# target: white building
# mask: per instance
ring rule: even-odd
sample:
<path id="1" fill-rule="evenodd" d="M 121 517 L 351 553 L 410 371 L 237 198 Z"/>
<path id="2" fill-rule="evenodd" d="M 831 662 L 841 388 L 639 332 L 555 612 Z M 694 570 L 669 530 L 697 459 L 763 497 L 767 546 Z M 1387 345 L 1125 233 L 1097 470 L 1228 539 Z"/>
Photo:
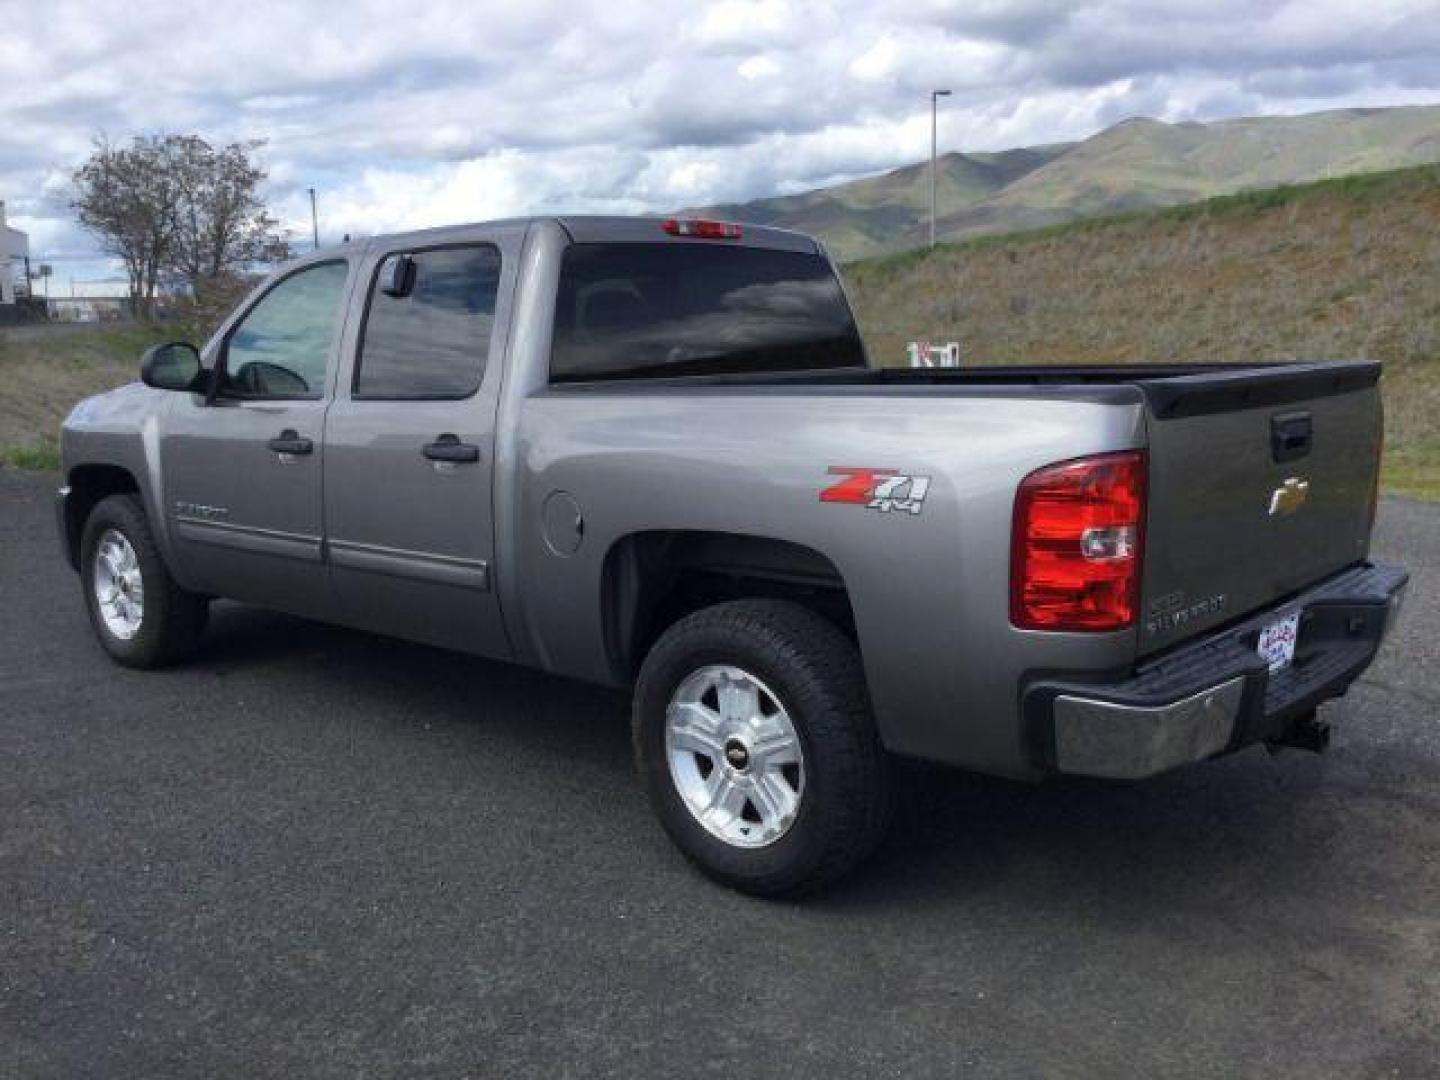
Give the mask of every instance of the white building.
<path id="1" fill-rule="evenodd" d="M 5 204 L 0 200 L 0 305 L 13 305 L 15 301 L 15 289 L 17 278 L 23 279 L 25 260 L 29 252 L 27 233 L 6 226 Z"/>
<path id="2" fill-rule="evenodd" d="M 110 321 L 129 318 L 133 313 L 128 280 L 124 278 L 78 279 L 71 278 L 68 293 L 61 290 L 43 292 L 49 319 L 61 322 L 83 322 Z"/>

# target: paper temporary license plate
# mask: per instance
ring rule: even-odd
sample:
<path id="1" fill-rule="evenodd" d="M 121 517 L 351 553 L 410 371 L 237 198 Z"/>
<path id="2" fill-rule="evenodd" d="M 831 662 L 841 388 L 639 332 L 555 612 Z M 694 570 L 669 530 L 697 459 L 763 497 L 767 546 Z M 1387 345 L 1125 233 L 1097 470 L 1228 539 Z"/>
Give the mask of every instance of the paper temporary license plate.
<path id="1" fill-rule="evenodd" d="M 1271 672 L 1277 671 L 1287 666 L 1293 661 L 1298 633 L 1300 613 L 1295 612 L 1265 626 L 1260 633 L 1257 650 L 1261 658 L 1266 661 Z"/>

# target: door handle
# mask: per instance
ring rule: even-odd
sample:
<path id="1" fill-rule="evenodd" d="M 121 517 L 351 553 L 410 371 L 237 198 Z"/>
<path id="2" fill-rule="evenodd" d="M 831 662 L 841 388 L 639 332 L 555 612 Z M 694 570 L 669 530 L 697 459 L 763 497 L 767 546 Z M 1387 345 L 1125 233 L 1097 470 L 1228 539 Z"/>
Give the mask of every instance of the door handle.
<path id="1" fill-rule="evenodd" d="M 474 444 L 461 442 L 456 435 L 447 433 L 437 437 L 435 441 L 425 444 L 422 449 L 424 457 L 436 461 L 460 463 L 472 463 L 479 460 L 479 447 Z"/>
<path id="2" fill-rule="evenodd" d="M 313 441 L 307 438 L 302 437 L 293 429 L 285 429 L 276 437 L 269 440 L 267 444 L 268 448 L 276 453 L 294 455 L 303 455 L 310 454 L 313 450 Z"/>

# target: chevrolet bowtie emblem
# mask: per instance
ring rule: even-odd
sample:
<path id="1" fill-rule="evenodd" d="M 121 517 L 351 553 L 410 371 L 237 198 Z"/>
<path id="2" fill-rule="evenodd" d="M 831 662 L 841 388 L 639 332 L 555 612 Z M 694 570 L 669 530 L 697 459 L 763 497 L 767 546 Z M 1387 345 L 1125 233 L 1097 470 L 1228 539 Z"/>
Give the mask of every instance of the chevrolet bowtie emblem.
<path id="1" fill-rule="evenodd" d="M 1269 516 L 1287 516 L 1298 511 L 1307 499 L 1309 485 L 1308 481 L 1292 477 L 1285 480 L 1282 485 L 1273 491 L 1270 499 Z"/>

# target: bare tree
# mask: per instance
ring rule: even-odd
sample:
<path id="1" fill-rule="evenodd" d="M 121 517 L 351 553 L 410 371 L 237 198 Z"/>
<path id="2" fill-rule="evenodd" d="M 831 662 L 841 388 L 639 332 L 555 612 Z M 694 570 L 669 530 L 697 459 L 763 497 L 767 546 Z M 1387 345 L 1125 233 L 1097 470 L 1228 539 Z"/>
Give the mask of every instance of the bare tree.
<path id="1" fill-rule="evenodd" d="M 217 149 L 196 135 L 136 137 L 128 147 L 116 147 L 101 139 L 87 162 L 74 172 L 72 205 L 84 227 L 98 238 L 104 251 L 125 262 L 132 298 L 143 316 L 151 315 L 160 282 L 173 277 L 189 285 L 197 301 L 228 292 L 258 264 L 289 258 L 289 248 L 258 192 L 266 174 L 251 158 L 262 142 L 231 143 Z"/>

